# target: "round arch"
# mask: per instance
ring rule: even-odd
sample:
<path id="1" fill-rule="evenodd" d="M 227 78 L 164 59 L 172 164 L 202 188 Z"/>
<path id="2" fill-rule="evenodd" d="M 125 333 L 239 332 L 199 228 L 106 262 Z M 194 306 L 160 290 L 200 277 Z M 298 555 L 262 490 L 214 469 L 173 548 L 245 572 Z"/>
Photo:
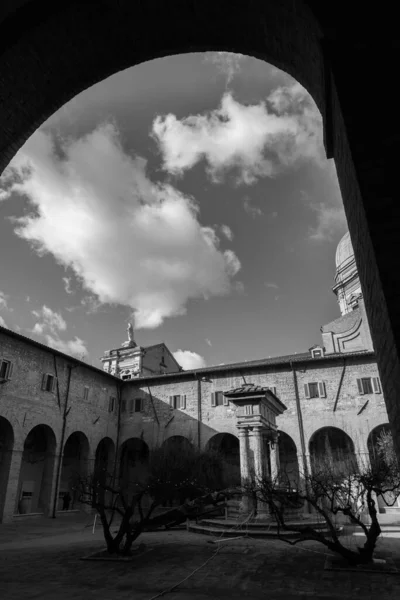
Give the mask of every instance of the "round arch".
<path id="1" fill-rule="evenodd" d="M 14 445 L 14 431 L 10 422 L 5 418 L 0 415 L 0 523 L 2 522 L 3 514 L 10 471 L 12 456 Z"/>
<path id="2" fill-rule="evenodd" d="M 339 428 L 327 426 L 320 429 L 313 433 L 310 439 L 309 447 L 311 466 L 312 470 L 322 467 L 326 464 L 326 461 L 332 462 L 338 469 L 347 469 L 346 465 L 357 465 L 357 461 L 353 442 L 349 435 Z"/>
<path id="3" fill-rule="evenodd" d="M 126 2 L 94 4 L 90 3 L 48 4 L 41 0 L 33 0 L 1 22 L 2 37 L 7 48 L 7 68 L 3 74 L 3 88 L 8 91 L 2 100 L 2 114 L 7 120 L 3 128 L 0 116 L 0 128 L 4 140 L 0 157 L 0 173 L 32 132 L 65 103 L 94 84 L 120 71 L 152 59 L 189 52 L 222 51 L 236 52 L 262 59 L 287 72 L 309 90 L 324 116 L 325 103 L 324 58 L 320 43 L 321 29 L 309 7 L 300 2 L 295 5 L 289 0 L 273 0 L 259 4 L 256 10 L 249 10 L 246 3 L 234 3 L 230 8 L 229 27 L 226 27 L 226 10 L 209 0 L 197 8 L 190 3 L 178 3 L 168 0 L 157 6 L 157 21 L 160 25 L 159 31 L 155 30 L 154 12 L 147 5 Z M 10 118 L 22 100 L 25 111 L 18 111 L 18 118 Z M 243 29 L 251 31 L 251 35 L 243 36 Z M 136 31 L 134 44 L 132 44 L 132 30 Z"/>
<path id="4" fill-rule="evenodd" d="M 278 450 L 279 462 L 278 469 L 280 482 L 287 483 L 296 487 L 299 482 L 299 469 L 297 449 L 296 445 L 292 437 L 283 431 L 279 430 L 278 445 Z"/>
<path id="5" fill-rule="evenodd" d="M 222 432 L 216 434 L 209 439 L 205 447 L 206 451 L 209 450 L 214 451 L 221 455 L 223 466 L 222 482 L 223 486 L 236 485 L 240 485 L 240 456 L 239 439 L 231 433 Z"/>
<path id="6" fill-rule="evenodd" d="M 25 439 L 20 473 L 17 500 L 17 510 L 20 514 L 39 513 L 49 514 L 51 509 L 50 504 L 55 465 L 56 445 L 56 437 L 54 432 L 51 427 L 45 424 L 38 424 L 29 432 Z"/>
<path id="7" fill-rule="evenodd" d="M 88 476 L 89 472 L 89 461 L 90 447 L 88 438 L 82 431 L 75 431 L 69 435 L 64 445 L 60 484 L 58 492 L 57 510 L 65 510 L 78 508 L 78 502 L 79 492 L 77 488 L 78 482 Z"/>
<path id="8" fill-rule="evenodd" d="M 119 462 L 119 477 L 121 482 L 128 487 L 136 482 L 141 482 L 146 478 L 148 471 L 149 449 L 148 445 L 140 438 L 128 438 L 121 446 L 119 452 L 120 457 Z"/>
<path id="9" fill-rule="evenodd" d="M 105 491 L 103 486 L 111 483 L 114 475 L 115 455 L 115 444 L 112 439 L 108 437 L 104 437 L 99 442 L 96 448 L 94 471 L 94 476 L 100 484 L 99 493 L 99 500 L 107 505 L 112 499 L 112 493 L 108 491 Z"/>
<path id="10" fill-rule="evenodd" d="M 392 434 L 391 433 L 390 425 L 388 423 L 384 423 L 377 426 L 372 429 L 369 434 L 367 439 L 367 443 L 368 453 L 371 464 L 377 460 L 379 456 L 378 449 L 378 443 L 380 436 L 384 433 Z"/>

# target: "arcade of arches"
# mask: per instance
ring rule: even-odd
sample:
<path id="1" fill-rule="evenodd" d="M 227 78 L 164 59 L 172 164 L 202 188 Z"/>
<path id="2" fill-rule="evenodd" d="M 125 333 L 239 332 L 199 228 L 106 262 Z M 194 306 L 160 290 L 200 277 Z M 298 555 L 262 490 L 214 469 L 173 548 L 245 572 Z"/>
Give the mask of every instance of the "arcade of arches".
<path id="1" fill-rule="evenodd" d="M 13 460 L 19 460 L 18 493 L 14 509 L 15 514 L 51 514 L 53 509 L 58 454 L 56 450 L 56 438 L 52 429 L 46 424 L 37 425 L 27 435 L 21 451 L 15 449 L 13 428 L 8 420 L 0 417 L 0 508 L 3 514 L 7 498 L 7 485 Z M 65 441 L 58 489 L 59 495 L 57 510 L 63 510 L 63 496 L 68 491 L 71 497 L 70 510 L 80 508 L 75 493 L 76 478 L 88 476 L 94 471 L 102 478 L 102 473 L 112 473 L 115 468 L 115 442 L 106 436 L 98 443 L 94 453 L 94 460 L 90 461 L 91 451 L 88 438 L 82 431 L 75 431 Z M 297 484 L 303 466 L 295 442 L 288 433 L 278 430 L 275 450 L 270 452 L 270 443 L 265 444 L 265 452 L 259 455 L 250 452 L 253 462 L 262 458 L 264 463 L 258 470 L 270 475 L 276 475 L 282 484 Z M 312 470 L 329 455 L 337 462 L 351 460 L 356 463 L 366 457 L 356 454 L 352 438 L 341 429 L 334 427 L 324 427 L 314 432 L 309 441 L 309 454 L 306 458 Z M 204 448 L 222 453 L 223 463 L 221 486 L 239 484 L 241 476 L 248 473 L 249 466 L 241 462 L 240 442 L 237 436 L 230 433 L 219 432 L 212 436 Z M 151 450 L 141 438 L 131 438 L 124 441 L 119 448 L 117 464 L 118 476 L 124 482 L 145 481 L 148 470 L 148 463 Z M 185 436 L 171 436 L 163 444 L 178 450 L 178 455 L 187 455 L 193 445 Z M 382 424 L 371 431 L 368 437 L 368 451 L 371 462 L 376 459 L 378 438 L 382 431 L 389 431 L 389 424 Z M 169 500 L 172 507 L 185 499 L 177 495 Z M 380 511 L 387 510 L 383 501 L 379 500 Z"/>

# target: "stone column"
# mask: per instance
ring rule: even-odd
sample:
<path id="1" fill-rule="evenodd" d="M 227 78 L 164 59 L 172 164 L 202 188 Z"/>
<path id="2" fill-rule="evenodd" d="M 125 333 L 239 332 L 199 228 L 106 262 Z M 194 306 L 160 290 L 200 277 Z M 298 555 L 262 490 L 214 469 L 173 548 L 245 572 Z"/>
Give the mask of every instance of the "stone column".
<path id="1" fill-rule="evenodd" d="M 276 435 L 273 440 L 269 441 L 270 455 L 271 471 L 270 476 L 272 481 L 278 483 L 278 477 L 280 469 L 279 449 L 278 440 L 278 436 Z"/>
<path id="2" fill-rule="evenodd" d="M 265 446 L 262 427 L 254 427 L 252 434 L 252 442 L 254 457 L 254 473 L 256 486 L 264 477 L 267 473 L 266 464 Z M 263 519 L 267 518 L 269 513 L 267 505 L 258 498 L 256 507 L 257 511 L 257 519 Z"/>
<path id="3" fill-rule="evenodd" d="M 18 497 L 20 473 L 23 453 L 23 447 L 21 448 L 14 448 L 11 454 L 8 477 L 8 481 L 5 484 L 5 494 L 3 506 L 3 513 L 0 517 L 0 521 L 3 523 L 9 523 L 13 521 L 14 514 L 18 512 Z"/>
<path id="4" fill-rule="evenodd" d="M 249 459 L 248 436 L 248 430 L 245 428 L 239 428 L 238 431 L 239 442 L 240 452 L 240 462 L 241 482 L 242 486 L 248 480 L 250 476 Z M 249 498 L 245 495 L 243 495 L 240 510 L 245 513 L 248 513 L 252 508 L 252 503 Z"/>

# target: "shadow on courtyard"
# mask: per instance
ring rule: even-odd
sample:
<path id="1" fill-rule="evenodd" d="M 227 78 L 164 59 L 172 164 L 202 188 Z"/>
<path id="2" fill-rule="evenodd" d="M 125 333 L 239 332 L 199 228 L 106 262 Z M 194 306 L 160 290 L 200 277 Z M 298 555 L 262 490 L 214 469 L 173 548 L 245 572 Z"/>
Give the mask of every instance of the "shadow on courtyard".
<path id="1" fill-rule="evenodd" d="M 30 525 L 28 533 L 12 525 L 0 527 L 0 582 L 8 600 L 20 598 L 67 599 L 82 600 L 94 595 L 100 600 L 116 597 L 123 599 L 148 600 L 182 582 L 177 589 L 165 595 L 170 600 L 195 598 L 241 598 L 246 595 L 255 598 L 296 598 L 321 597 L 332 599 L 361 597 L 366 598 L 389 598 L 400 597 L 400 575 L 324 571 L 326 554 L 324 547 L 314 542 L 308 542 L 294 548 L 276 540 L 234 539 L 212 544 L 213 538 L 183 531 L 144 533 L 139 540 L 146 545 L 146 551 L 130 563 L 91 562 L 81 561 L 82 557 L 104 547 L 101 529 L 92 530 L 93 519 L 81 516 L 77 519 L 60 521 L 52 526 Z M 400 538 L 379 540 L 379 555 L 392 558 L 397 568 L 400 569 Z M 41 528 L 42 536 L 28 537 L 39 533 Z"/>

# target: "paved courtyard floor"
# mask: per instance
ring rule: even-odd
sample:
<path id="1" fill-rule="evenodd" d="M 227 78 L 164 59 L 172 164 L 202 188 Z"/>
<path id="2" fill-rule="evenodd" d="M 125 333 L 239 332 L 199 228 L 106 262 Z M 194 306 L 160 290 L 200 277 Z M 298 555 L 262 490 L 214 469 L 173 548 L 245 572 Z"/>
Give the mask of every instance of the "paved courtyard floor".
<path id="1" fill-rule="evenodd" d="M 52 520 L 41 519 L 0 526 L 0 597 L 9 600 L 25 599 L 62 600 L 86 600 L 92 597 L 98 600 L 151 600 L 161 597 L 172 600 L 235 598 L 291 599 L 322 598 L 327 600 L 355 598 L 400 598 L 400 575 L 328 571 L 324 570 L 325 550 L 320 544 L 309 542 L 293 547 L 275 540 L 229 539 L 217 544 L 211 543 L 214 538 L 188 532 L 184 530 L 146 533 L 140 539 L 146 546 L 146 551 L 132 562 L 126 563 L 81 561 L 81 557 L 104 547 L 100 526 L 93 532 L 93 517 L 79 515 Z M 379 543 L 378 549 L 380 556 L 391 557 L 400 572 L 400 534 L 392 531 L 397 537 L 385 536 Z M 354 545 L 363 541 L 360 536 L 352 536 L 349 540 Z M 175 590 L 161 596 L 162 592 L 167 590 L 180 583 Z"/>

